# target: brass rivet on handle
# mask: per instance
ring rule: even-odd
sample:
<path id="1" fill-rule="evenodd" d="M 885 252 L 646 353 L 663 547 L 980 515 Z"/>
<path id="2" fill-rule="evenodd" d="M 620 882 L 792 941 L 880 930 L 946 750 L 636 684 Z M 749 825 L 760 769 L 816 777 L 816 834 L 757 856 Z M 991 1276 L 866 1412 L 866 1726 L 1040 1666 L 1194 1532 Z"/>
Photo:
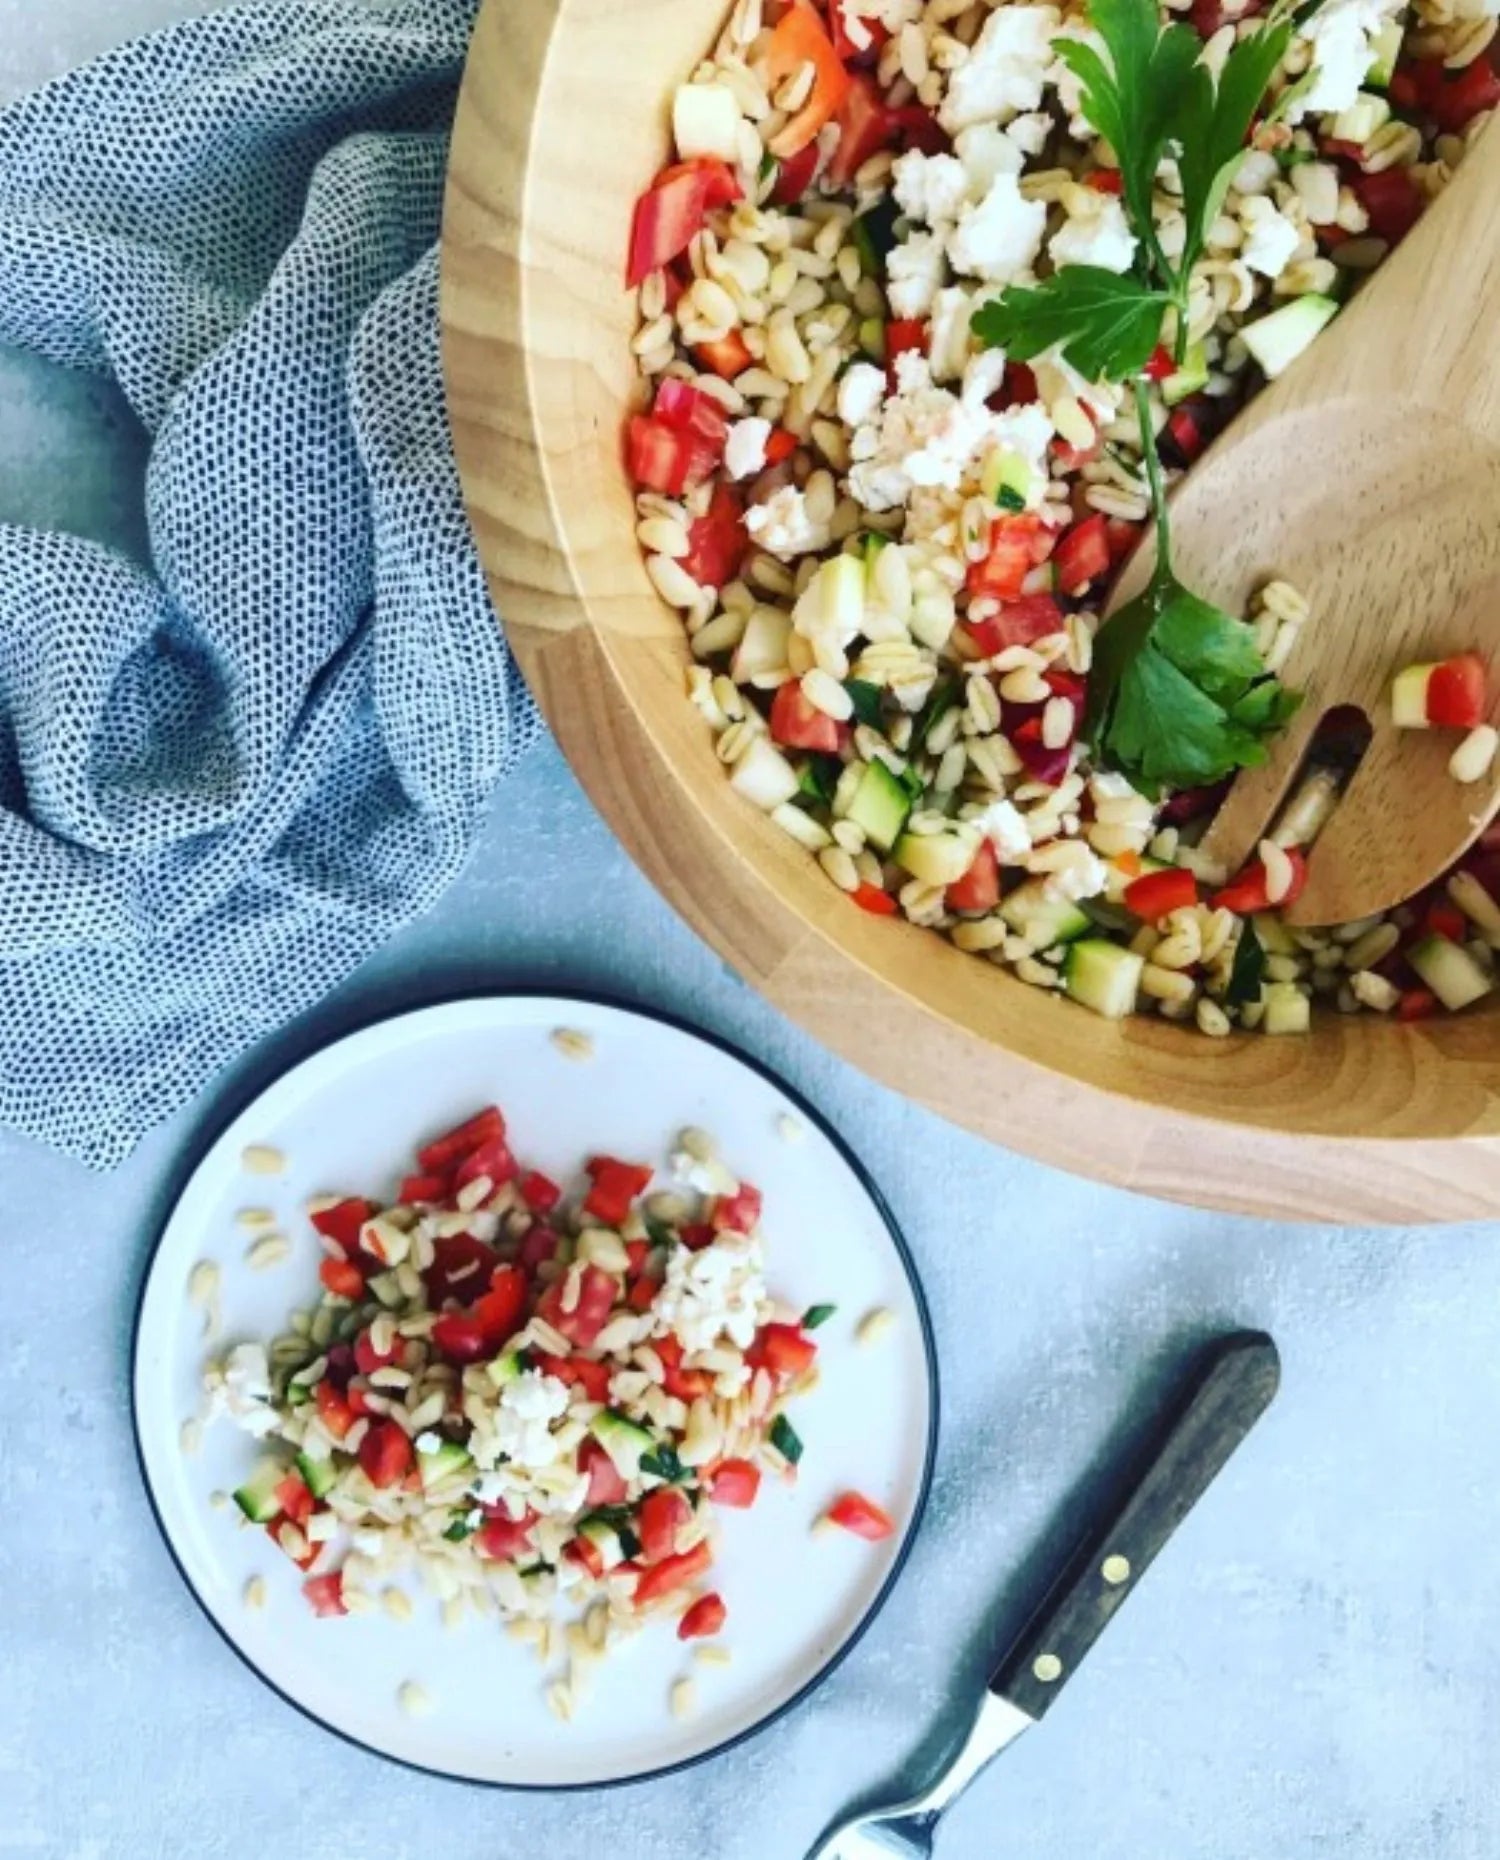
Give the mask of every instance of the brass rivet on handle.
<path id="1" fill-rule="evenodd" d="M 1042 1653 L 1033 1662 L 1032 1670 L 1035 1678 L 1042 1683 L 1051 1683 L 1061 1676 L 1063 1669 L 1062 1661 L 1054 1653 Z"/>
<path id="2" fill-rule="evenodd" d="M 1122 1555 L 1112 1554 L 1104 1559 L 1101 1568 L 1101 1574 L 1105 1582 L 1115 1586 L 1121 1585 L 1128 1581 L 1131 1573 L 1131 1567 L 1128 1559 Z"/>

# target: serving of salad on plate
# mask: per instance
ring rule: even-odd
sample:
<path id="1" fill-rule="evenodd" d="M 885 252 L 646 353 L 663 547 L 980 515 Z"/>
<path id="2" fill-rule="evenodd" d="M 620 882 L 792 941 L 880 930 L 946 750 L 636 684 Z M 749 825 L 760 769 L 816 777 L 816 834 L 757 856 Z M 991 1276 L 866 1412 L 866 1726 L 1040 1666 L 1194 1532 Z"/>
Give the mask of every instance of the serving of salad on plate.
<path id="1" fill-rule="evenodd" d="M 982 0 L 737 0 L 712 51 L 674 93 L 673 158 L 638 201 L 627 242 L 642 393 L 624 435 L 640 540 L 654 587 L 685 619 L 693 661 L 688 686 L 736 790 L 806 848 L 855 908 L 928 926 L 1028 983 L 1116 1019 L 1146 1011 L 1217 1036 L 1306 1032 L 1314 1003 L 1408 1020 L 1465 1008 L 1493 992 L 1500 939 L 1500 836 L 1493 829 L 1440 884 L 1389 914 L 1320 930 L 1283 921 L 1360 746 L 1334 729 L 1321 736 L 1300 786 L 1244 871 L 1218 869 L 1199 843 L 1235 772 L 1258 763 L 1301 699 L 1278 676 L 1311 612 L 1295 586 L 1269 579 L 1246 617 L 1220 612 L 1173 575 L 1167 490 L 1259 382 L 1288 368 L 1437 197 L 1500 98 L 1489 0 L 1325 0 L 1316 4 L 1088 0 L 1076 7 Z M 1451 732 L 1453 780 L 1483 782 L 1498 751 L 1484 659 L 1465 653 L 1440 666 L 1391 667 L 1394 721 Z M 1156 550 L 1148 588 L 1101 629 L 1116 572 L 1140 545 Z"/>

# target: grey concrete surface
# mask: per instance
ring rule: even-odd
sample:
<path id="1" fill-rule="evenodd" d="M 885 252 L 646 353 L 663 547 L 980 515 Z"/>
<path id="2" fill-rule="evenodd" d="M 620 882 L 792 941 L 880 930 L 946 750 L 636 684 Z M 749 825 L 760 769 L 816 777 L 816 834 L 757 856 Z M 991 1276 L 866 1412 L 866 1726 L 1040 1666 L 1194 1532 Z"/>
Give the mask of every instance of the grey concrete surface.
<path id="1" fill-rule="evenodd" d="M 1155 1204 L 1099 1188 L 985 1146 L 868 1083 L 775 1016 L 669 913 L 629 865 L 549 747 L 500 794 L 470 870 L 448 898 L 315 1014 L 230 1075 L 107 1179 L 0 1134 L 0 1203 L 8 1292 L 0 1374 L 0 1852 L 58 1860 L 245 1860 L 271 1852 L 309 1860 L 533 1860 L 795 1860 L 846 1800 L 918 1773 L 1044 1570 L 1082 1521 L 1098 1476 L 1197 1340 L 1240 1323 L 1269 1327 L 1283 1347 L 1285 1386 L 1270 1416 L 1125 1609 L 1055 1710 L 955 1808 L 939 1847 L 952 1860 L 1313 1860 L 1468 1860 L 1500 1849 L 1500 1622 L 1494 1573 L 1500 1522 L 1500 1227 L 1369 1233 L 1284 1227 Z M 249 1079 L 359 1016 L 440 990 L 513 981 L 607 988 L 669 1007 L 742 1042 L 820 1102 L 875 1170 L 911 1237 L 934 1309 L 944 1374 L 944 1436 L 930 1521 L 895 1599 L 844 1671 L 798 1714 L 730 1758 L 663 1783 L 588 1798 L 520 1800 L 411 1776 L 328 1739 L 256 1683 L 201 1620 L 158 1542 L 134 1469 L 126 1391 L 131 1313 L 151 1239 L 185 1149 Z M 95 387 L 0 356 L 0 518 L 60 524 L 139 546 L 138 439 L 115 401 Z M 177 0 L 0 0 L 0 97 L 137 30 L 200 9 Z"/>

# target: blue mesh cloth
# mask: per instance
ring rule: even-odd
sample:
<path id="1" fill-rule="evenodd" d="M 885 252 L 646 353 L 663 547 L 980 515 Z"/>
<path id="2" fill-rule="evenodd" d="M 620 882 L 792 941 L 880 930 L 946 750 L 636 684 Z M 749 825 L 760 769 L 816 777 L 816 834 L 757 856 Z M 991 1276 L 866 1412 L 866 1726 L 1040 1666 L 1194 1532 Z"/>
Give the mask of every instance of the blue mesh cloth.
<path id="1" fill-rule="evenodd" d="M 152 438 L 146 490 L 151 569 L 77 538 L 0 526 L 0 1120 L 105 1167 L 238 1052 L 329 990 L 393 931 L 432 905 L 463 864 L 488 796 L 539 728 L 489 605 L 467 530 L 444 415 L 438 350 L 436 246 L 448 130 L 475 0 L 267 0 L 155 34 L 0 111 L 0 341 L 116 380 Z"/>

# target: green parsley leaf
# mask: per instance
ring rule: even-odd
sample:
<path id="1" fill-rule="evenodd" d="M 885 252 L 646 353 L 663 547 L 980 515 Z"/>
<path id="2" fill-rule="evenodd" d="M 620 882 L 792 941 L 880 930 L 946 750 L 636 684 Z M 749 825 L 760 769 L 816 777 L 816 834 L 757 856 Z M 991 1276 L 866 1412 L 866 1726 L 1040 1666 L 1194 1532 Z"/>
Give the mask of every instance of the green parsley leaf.
<path id="1" fill-rule="evenodd" d="M 802 1319 L 802 1328 L 807 1331 L 819 1328 L 835 1314 L 837 1307 L 832 1304 L 816 1304 L 808 1308 Z"/>
<path id="2" fill-rule="evenodd" d="M 796 1466 L 803 1456 L 804 1446 L 802 1440 L 784 1414 L 777 1414 L 769 1432 L 769 1442 L 790 1465 Z"/>
<path id="3" fill-rule="evenodd" d="M 845 681 L 844 688 L 852 702 L 856 719 L 878 730 L 884 728 L 881 708 L 882 688 L 878 685 L 862 680 L 852 678 Z"/>
<path id="4" fill-rule="evenodd" d="M 918 755 L 935 725 L 955 706 L 959 699 L 959 685 L 955 679 L 943 679 L 934 688 L 913 729 L 909 754 L 914 758 Z"/>
<path id="5" fill-rule="evenodd" d="M 456 1543 L 464 1541 L 474 1534 L 475 1527 L 469 1522 L 467 1511 L 455 1515 L 442 1534 L 445 1540 Z"/>
<path id="6" fill-rule="evenodd" d="M 654 1449 L 641 1455 L 640 1466 L 643 1471 L 670 1483 L 682 1482 L 689 1477 L 689 1472 L 682 1464 L 675 1448 L 667 1442 L 660 1442 Z"/>
<path id="7" fill-rule="evenodd" d="M 836 785 L 843 766 L 838 757 L 814 754 L 809 756 L 799 772 L 799 798 L 831 805 Z"/>
<path id="8" fill-rule="evenodd" d="M 661 1248 L 670 1248 L 677 1244 L 677 1236 L 673 1229 L 666 1223 L 653 1216 L 647 1215 L 644 1219 L 644 1224 L 653 1246 Z"/>
<path id="9" fill-rule="evenodd" d="M 1170 301 L 1166 293 L 1148 288 L 1134 279 L 1095 266 L 1066 266 L 1034 288 L 1012 286 L 976 311 L 971 326 L 984 345 L 1003 348 L 1011 358 L 1023 362 L 1059 345 L 1068 361 L 1089 380 L 1122 380 L 1142 370 L 1160 340 L 1163 318 Z"/>
<path id="10" fill-rule="evenodd" d="M 1227 1005 L 1242 1005 L 1259 1000 L 1266 964 L 1266 955 L 1253 922 L 1246 919 L 1236 947 L 1225 997 Z"/>

